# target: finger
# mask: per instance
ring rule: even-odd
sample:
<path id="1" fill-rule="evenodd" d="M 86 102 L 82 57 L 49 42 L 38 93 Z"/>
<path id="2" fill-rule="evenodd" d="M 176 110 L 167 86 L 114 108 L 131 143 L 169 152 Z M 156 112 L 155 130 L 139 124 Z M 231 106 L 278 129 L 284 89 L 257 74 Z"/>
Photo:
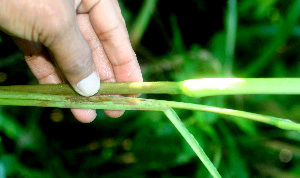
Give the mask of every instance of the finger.
<path id="1" fill-rule="evenodd" d="M 124 113 L 126 111 L 122 110 L 103 110 L 106 115 L 111 118 L 117 118 L 121 117 Z"/>
<path id="2" fill-rule="evenodd" d="M 94 62 L 99 72 L 100 76 L 101 82 L 114 82 L 116 81 L 112 67 L 106 55 L 102 45 L 99 39 L 95 33 L 90 23 L 88 14 L 78 14 L 77 17 L 78 23 L 80 30 L 87 41 L 91 49 Z M 112 118 L 116 118 L 121 116 L 124 112 L 125 111 L 113 110 L 115 111 L 109 110 L 104 110 L 104 113 L 108 116 Z"/>
<path id="3" fill-rule="evenodd" d="M 139 65 L 135 54 L 131 46 L 128 35 L 124 20 L 121 14 L 121 11 L 117 2 L 117 1 L 104 0 L 97 4 L 96 4 L 90 12 L 90 18 L 93 28 L 101 42 L 110 61 L 112 65 L 115 77 L 117 82 L 142 81 L 142 77 Z M 120 117 L 125 111 L 103 111 L 112 117 Z"/>
<path id="4" fill-rule="evenodd" d="M 51 61 L 47 52 L 42 46 L 40 43 L 31 42 L 29 41 L 17 38 L 14 38 L 14 40 L 20 49 L 24 56 L 24 58 L 26 62 L 31 70 L 33 74 L 37 79 L 40 84 L 56 84 L 61 83 L 61 80 L 59 76 L 56 71 L 55 67 Z M 75 118 L 81 122 L 86 123 L 93 121 L 96 117 L 96 111 L 94 110 L 90 110 L 86 111 L 81 109 L 71 109 L 72 112 Z"/>
<path id="5" fill-rule="evenodd" d="M 95 33 L 91 25 L 88 14 L 78 14 L 77 17 L 78 25 L 81 32 L 88 43 L 91 49 L 92 53 L 92 57 L 100 75 L 101 82 L 115 82 L 116 80 L 114 76 L 113 68 L 112 67 L 109 60 L 108 59 L 101 43 L 99 39 Z"/>
<path id="6" fill-rule="evenodd" d="M 52 83 L 54 84 L 61 83 L 61 81 L 52 62 L 51 61 L 47 53 L 40 43 L 33 42 L 17 38 L 14 38 L 15 43 L 17 44 L 23 54 L 25 60 L 31 70 L 33 74 L 37 79 L 40 84 L 47 84 Z"/>
<path id="7" fill-rule="evenodd" d="M 112 65 L 115 77 L 117 82 L 121 82 L 142 81 L 142 77 L 140 68 L 135 54 L 131 46 L 127 30 L 123 19 L 120 13 L 120 8 L 116 5 L 116 1 L 112 0 L 100 0 L 90 11 L 90 20 L 94 30 L 99 38 L 108 57 L 108 58 Z"/>
<path id="8" fill-rule="evenodd" d="M 120 117 L 124 114 L 125 110 L 103 110 L 106 115 L 112 118 L 116 118 Z M 120 95 L 109 95 L 112 97 L 123 97 Z"/>
<path id="9" fill-rule="evenodd" d="M 76 119 L 81 122 L 84 123 L 89 123 L 93 121 L 96 117 L 97 116 L 96 111 L 97 110 L 89 109 L 71 109 L 71 111 Z"/>
<path id="10" fill-rule="evenodd" d="M 120 82 L 133 81 L 142 81 L 142 77 L 141 73 L 140 68 L 136 59 L 135 53 L 134 53 L 129 41 L 128 34 L 126 29 L 124 20 L 119 7 L 117 1 L 107 1 L 103 0 L 101 1 L 97 0 L 91 1 L 85 1 L 83 0 L 77 10 L 77 12 L 82 13 L 89 13 L 90 17 L 90 21 L 92 22 L 93 28 L 104 46 L 105 52 L 113 66 L 114 75 L 115 80 Z M 124 111 L 103 111 L 111 117 L 118 117 L 122 115 Z M 115 30 L 114 34 L 110 32 L 110 29 L 118 29 L 119 24 L 121 31 Z M 116 36 L 117 38 L 107 39 L 107 41 L 105 36 L 109 37 L 110 36 Z M 116 61 L 118 57 L 124 58 L 124 60 Z M 124 40 L 125 48 L 120 47 L 122 44 Z M 116 48 L 113 50 L 108 50 L 111 48 Z M 104 7 L 100 10 L 99 7 Z M 97 10 L 90 10 L 92 9 L 99 9 Z M 116 42 L 117 46 L 113 44 Z M 108 33 L 105 35 L 105 31 Z M 120 34 L 121 38 L 118 38 Z M 123 52 L 126 55 L 122 55 Z M 127 58 L 131 58 L 128 61 Z M 100 16 L 105 15 L 102 17 Z M 117 55 L 114 54 L 117 53 Z"/>

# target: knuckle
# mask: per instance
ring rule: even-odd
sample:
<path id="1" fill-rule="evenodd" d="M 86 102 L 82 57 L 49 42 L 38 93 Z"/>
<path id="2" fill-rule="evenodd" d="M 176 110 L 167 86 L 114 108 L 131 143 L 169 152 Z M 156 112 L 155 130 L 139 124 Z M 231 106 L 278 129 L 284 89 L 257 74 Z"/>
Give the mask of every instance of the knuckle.
<path id="1" fill-rule="evenodd" d="M 76 14 L 72 15 L 72 11 L 71 7 L 62 4 L 60 5 L 55 5 L 54 3 L 50 3 L 43 6 L 43 7 L 39 9 L 39 20 L 40 20 L 39 24 L 43 24 L 39 27 L 39 40 L 47 45 L 48 42 L 52 40 L 66 33 L 64 33 L 64 32 L 71 28 L 74 28 L 76 22 L 74 17 L 75 15 Z"/>
<path id="2" fill-rule="evenodd" d="M 108 41 L 113 39 L 117 37 L 121 34 L 124 35 L 124 33 L 123 28 L 121 24 L 116 24 L 118 25 L 115 25 L 108 29 L 109 30 L 99 32 L 99 37 L 102 42 L 104 41 Z"/>

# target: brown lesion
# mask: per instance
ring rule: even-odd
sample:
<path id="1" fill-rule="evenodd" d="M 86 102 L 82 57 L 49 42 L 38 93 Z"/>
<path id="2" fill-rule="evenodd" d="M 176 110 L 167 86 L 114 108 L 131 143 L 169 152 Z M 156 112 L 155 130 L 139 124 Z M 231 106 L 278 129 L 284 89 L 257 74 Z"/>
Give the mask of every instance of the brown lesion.
<path id="1" fill-rule="evenodd" d="M 115 105 L 113 106 L 124 108 L 121 106 L 126 106 L 125 108 L 129 109 L 130 110 L 147 110 L 152 111 L 150 110 L 161 111 L 165 108 L 164 104 L 157 101 L 141 98 L 122 97 L 113 95 L 96 95 L 89 97 L 85 97 L 78 95 L 70 95 L 72 96 L 67 96 L 66 95 L 65 100 L 72 102 L 79 103 L 88 103 L 92 105 L 97 105 L 110 106 Z"/>
<path id="2" fill-rule="evenodd" d="M 66 96 L 65 99 L 66 100 L 73 102 L 90 102 L 90 98 L 89 97 L 85 97 L 81 96 L 77 95 L 79 96 Z"/>

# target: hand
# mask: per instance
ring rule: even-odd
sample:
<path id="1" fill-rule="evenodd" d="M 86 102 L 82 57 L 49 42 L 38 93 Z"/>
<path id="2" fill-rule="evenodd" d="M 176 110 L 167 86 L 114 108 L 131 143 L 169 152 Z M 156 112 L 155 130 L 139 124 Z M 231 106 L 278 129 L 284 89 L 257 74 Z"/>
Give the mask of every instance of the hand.
<path id="1" fill-rule="evenodd" d="M 55 68 L 55 64 L 63 80 L 67 80 L 78 93 L 84 96 L 91 96 L 99 90 L 100 82 L 119 82 L 142 81 L 142 76 L 138 62 L 129 40 L 127 29 L 118 4 L 117 0 L 46 0 L 42 1 L 38 0 L 0 0 L 0 29 L 9 34 L 15 37 L 16 42 L 23 54 L 28 65 L 40 84 L 60 83 L 61 80 Z M 71 109 L 74 115 L 80 122 L 91 122 L 96 116 L 96 110 Z M 109 117 L 118 117 L 122 115 L 124 111 L 104 111 Z M 54 58 L 54 63 L 50 60 Z"/>

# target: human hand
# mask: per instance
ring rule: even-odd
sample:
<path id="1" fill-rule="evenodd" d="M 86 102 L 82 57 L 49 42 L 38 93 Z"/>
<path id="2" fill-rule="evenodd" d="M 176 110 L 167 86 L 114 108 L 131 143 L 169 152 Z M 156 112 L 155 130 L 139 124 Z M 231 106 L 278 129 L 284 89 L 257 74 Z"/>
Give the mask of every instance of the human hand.
<path id="1" fill-rule="evenodd" d="M 23 54 L 28 65 L 40 84 L 60 83 L 61 80 L 51 60 L 50 55 L 53 58 L 63 80 L 67 80 L 78 93 L 84 96 L 91 96 L 99 90 L 100 82 L 119 82 L 142 81 L 142 77 L 139 65 L 129 40 L 127 29 L 118 4 L 117 0 L 47 0 L 43 1 L 35 0 L 2 0 L 0 3 L 0 29 L 9 34 L 15 37 L 16 42 Z M 91 122 L 96 116 L 96 110 L 72 109 L 72 112 L 77 119 L 82 122 Z M 104 111 L 109 117 L 118 117 L 122 115 L 124 111 Z"/>

